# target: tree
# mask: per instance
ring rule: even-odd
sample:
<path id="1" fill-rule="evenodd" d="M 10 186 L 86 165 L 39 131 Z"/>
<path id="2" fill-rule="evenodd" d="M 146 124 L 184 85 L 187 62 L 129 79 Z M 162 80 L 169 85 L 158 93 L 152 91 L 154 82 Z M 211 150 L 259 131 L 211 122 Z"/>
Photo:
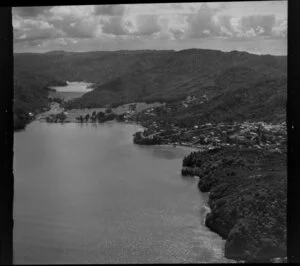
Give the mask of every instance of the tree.
<path id="1" fill-rule="evenodd" d="M 111 113 L 112 111 L 112 110 L 109 106 L 107 109 L 106 107 L 105 113 Z"/>
<path id="2" fill-rule="evenodd" d="M 62 112 L 58 114 L 57 113 L 56 117 L 58 120 L 63 121 L 66 119 L 66 115 Z"/>
<path id="3" fill-rule="evenodd" d="M 100 111 L 99 113 L 98 111 L 97 118 L 100 123 L 101 122 L 105 115 L 104 113 Z"/>

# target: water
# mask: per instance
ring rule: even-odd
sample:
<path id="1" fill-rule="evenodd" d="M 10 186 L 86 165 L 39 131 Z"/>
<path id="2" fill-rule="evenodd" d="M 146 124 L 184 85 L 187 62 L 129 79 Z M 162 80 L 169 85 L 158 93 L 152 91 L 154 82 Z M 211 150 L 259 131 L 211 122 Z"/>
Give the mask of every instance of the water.
<path id="1" fill-rule="evenodd" d="M 154 146 L 140 146 L 132 144 L 132 134 L 140 128 L 135 125 L 112 123 L 99 125 L 85 124 L 49 124 L 36 121 L 30 124 L 25 131 L 15 133 L 14 162 L 15 188 L 14 211 L 15 226 L 14 231 L 14 263 L 21 264 L 87 263 L 166 263 L 227 262 L 223 257 L 224 241 L 217 235 L 209 231 L 203 224 L 204 208 L 204 197 L 197 188 L 197 179 L 183 179 L 180 174 L 183 155 L 189 154 L 189 149 Z"/>
<path id="2" fill-rule="evenodd" d="M 54 89 L 59 92 L 86 92 L 84 93 L 94 90 L 90 88 L 87 88 L 93 83 L 81 82 L 67 82 L 67 86 L 53 86 L 50 88 Z"/>

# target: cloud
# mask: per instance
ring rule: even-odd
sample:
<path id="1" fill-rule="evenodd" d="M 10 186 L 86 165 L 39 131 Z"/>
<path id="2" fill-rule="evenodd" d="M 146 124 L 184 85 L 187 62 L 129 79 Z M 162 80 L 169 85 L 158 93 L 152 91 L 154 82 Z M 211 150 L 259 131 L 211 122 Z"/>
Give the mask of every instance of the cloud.
<path id="1" fill-rule="evenodd" d="M 22 42 L 29 41 L 46 39 L 51 38 L 55 38 L 61 36 L 62 34 L 59 30 L 52 25 L 45 21 L 38 21 L 31 19 L 23 19 L 25 20 L 18 21 L 17 25 L 14 29 L 13 33 L 15 42 Z"/>
<path id="2" fill-rule="evenodd" d="M 240 22 L 241 30 L 245 32 L 247 32 L 251 30 L 255 32 L 256 35 L 264 35 L 271 36 L 272 34 L 272 28 L 274 27 L 276 19 L 274 15 L 252 15 L 250 16 L 246 16 L 241 18 Z"/>
<path id="3" fill-rule="evenodd" d="M 182 9 L 183 8 L 182 3 L 173 3 L 169 5 L 171 6 L 171 7 L 175 9 Z"/>
<path id="4" fill-rule="evenodd" d="M 53 7 L 51 6 L 35 6 L 31 7 L 13 7 L 13 14 L 17 15 L 24 18 L 35 17 L 36 17 L 41 14 L 43 14 L 50 10 Z"/>
<path id="5" fill-rule="evenodd" d="M 169 31 L 173 36 L 173 37 L 175 40 L 179 40 L 183 38 L 184 34 L 184 30 L 183 29 L 175 28 L 170 28 Z"/>
<path id="6" fill-rule="evenodd" d="M 159 16 L 155 15 L 139 15 L 135 17 L 135 24 L 130 20 L 125 20 L 123 16 L 112 16 L 107 19 L 103 19 L 102 22 L 103 26 L 102 27 L 102 32 L 108 34 L 119 36 L 123 35 L 138 36 L 150 36 L 161 31 L 162 28 L 158 21 Z"/>
<path id="7" fill-rule="evenodd" d="M 196 13 L 188 14 L 186 21 L 188 26 L 184 34 L 186 38 L 197 38 L 214 37 L 219 36 L 236 39 L 252 38 L 260 36 L 274 37 L 279 38 L 286 37 L 287 27 L 286 19 L 284 20 L 277 20 L 275 15 L 257 15 L 243 16 L 239 18 L 228 15 L 218 15 L 218 12 L 228 9 L 230 7 L 229 3 L 225 3 L 216 5 L 212 4 L 208 5 L 205 2 Z M 180 34 L 176 36 L 181 36 L 180 31 L 172 30 L 173 34 L 177 32 Z"/>
<path id="8" fill-rule="evenodd" d="M 144 15 L 140 16 L 137 16 L 136 19 L 136 29 L 133 33 L 134 35 L 145 36 L 149 36 L 153 34 L 161 31 L 161 27 L 158 22 L 159 16 L 157 15 Z"/>
<path id="9" fill-rule="evenodd" d="M 236 30 L 235 29 L 232 23 L 232 17 L 228 15 L 223 15 L 218 17 L 218 22 L 221 28 L 222 32 L 226 35 L 233 35 Z"/>
<path id="10" fill-rule="evenodd" d="M 123 16 L 125 12 L 125 6 L 123 5 L 99 5 L 94 7 L 94 14 L 96 15 L 113 16 Z"/>
<path id="11" fill-rule="evenodd" d="M 61 8 L 56 10 L 55 8 L 53 9 L 57 11 L 52 17 L 50 13 L 47 16 L 39 17 L 22 18 L 18 16 L 13 19 L 14 35 L 14 40 L 17 42 L 26 42 L 30 41 L 39 40 L 54 39 L 62 37 L 69 38 L 91 38 L 95 37 L 98 31 L 99 25 L 98 21 L 93 17 L 89 17 L 84 14 L 81 10 L 77 10 L 77 12 L 70 13 L 64 12 L 67 11 Z"/>
<path id="12" fill-rule="evenodd" d="M 30 7 L 13 7 L 13 22 L 15 47 L 23 51 L 30 46 L 29 50 L 34 52 L 34 44 L 38 51 L 50 50 L 54 47 L 63 46 L 63 49 L 78 50 L 91 50 L 104 49 L 108 50 L 121 49 L 146 49 L 150 47 L 158 49 L 186 49 L 192 47 L 203 47 L 227 49 L 220 46 L 219 42 L 233 48 L 238 45 L 242 49 L 249 50 L 256 41 L 258 49 L 260 43 L 272 43 L 273 51 L 277 40 L 279 47 L 286 47 L 287 23 L 286 2 L 276 5 L 266 1 L 261 4 L 257 2 L 233 3 L 185 3 L 125 5 L 101 5 Z M 247 47 L 242 43 L 250 43 Z"/>
<path id="13" fill-rule="evenodd" d="M 130 26 L 130 22 L 125 22 L 123 17 L 117 16 L 113 16 L 108 19 L 109 20 L 103 21 L 102 32 L 107 34 L 118 35 L 124 35 L 129 34 L 129 32 L 126 26 Z"/>
<path id="14" fill-rule="evenodd" d="M 56 6 L 54 7 L 50 10 L 51 16 L 52 14 L 51 18 L 59 19 L 63 19 L 64 17 L 68 17 L 72 16 L 72 17 L 80 19 L 83 18 L 91 18 L 93 15 L 93 10 L 94 12 L 93 6 L 87 6 L 89 5 L 85 6 Z"/>
<path id="15" fill-rule="evenodd" d="M 17 42 L 24 42 L 38 40 L 42 40 L 60 37 L 61 36 L 61 32 L 54 28 L 48 28 L 46 29 L 37 29 L 25 32 L 19 31 L 21 30 L 14 31 L 14 41 Z"/>
<path id="16" fill-rule="evenodd" d="M 280 19 L 282 20 L 278 20 L 272 30 L 272 34 L 276 37 L 285 38 L 287 37 L 287 20 L 285 19 Z"/>
<path id="17" fill-rule="evenodd" d="M 96 36 L 98 29 L 99 25 L 98 20 L 91 16 L 92 17 L 87 17 L 85 16 L 79 17 L 76 15 L 70 14 L 66 14 L 68 15 L 59 16 L 49 19 L 49 23 L 54 27 L 58 29 L 64 33 L 62 34 L 66 37 L 75 38 L 91 38 Z"/>
<path id="18" fill-rule="evenodd" d="M 218 35 L 222 32 L 221 31 L 220 27 L 214 19 L 214 16 L 216 11 L 208 6 L 205 2 L 200 8 L 197 13 L 193 13 L 188 16 L 187 19 L 188 27 L 187 31 L 187 35 L 188 37 L 197 38 L 208 36 L 214 36 Z"/>
<path id="19" fill-rule="evenodd" d="M 91 20 L 86 19 L 84 20 L 78 21 L 71 23 L 66 27 L 62 28 L 62 29 L 65 34 L 65 36 L 75 38 L 92 38 L 96 36 L 97 29 L 97 25 Z"/>
<path id="20" fill-rule="evenodd" d="M 218 12 L 226 10 L 230 7 L 230 3 L 226 2 L 222 2 L 220 3 L 210 3 L 210 7 L 212 11 L 213 10 L 215 13 Z"/>

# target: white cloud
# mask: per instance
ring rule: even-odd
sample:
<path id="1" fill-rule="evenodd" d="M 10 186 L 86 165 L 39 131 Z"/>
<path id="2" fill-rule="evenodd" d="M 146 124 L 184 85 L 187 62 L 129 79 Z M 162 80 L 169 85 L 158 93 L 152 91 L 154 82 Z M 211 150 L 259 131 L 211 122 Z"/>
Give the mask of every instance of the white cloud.
<path id="1" fill-rule="evenodd" d="M 49 49 L 63 46 L 67 49 L 76 50 L 106 49 L 110 50 L 117 49 L 132 49 L 147 49 L 151 47 L 157 49 L 183 49 L 207 45 L 207 48 L 218 47 L 220 40 L 224 46 L 219 48 L 225 50 L 233 44 L 254 41 L 258 43 L 271 39 L 278 40 L 278 46 L 283 47 L 286 41 L 287 29 L 287 8 L 286 1 L 268 2 L 248 2 L 202 3 L 137 4 L 115 5 L 83 6 L 66 6 L 19 8 L 13 8 L 13 20 L 15 47 L 25 49 L 27 44 L 29 50 L 34 49 L 34 45 L 39 45 L 39 49 Z M 275 40 L 272 44 L 272 49 L 275 49 Z M 250 46 L 244 49 L 250 50 Z"/>
<path id="2" fill-rule="evenodd" d="M 287 20 L 285 19 L 281 19 L 283 20 L 278 20 L 274 27 L 273 27 L 272 31 L 273 35 L 277 37 L 286 38 L 287 36 Z"/>
<path id="3" fill-rule="evenodd" d="M 195 38 L 199 38 L 204 37 L 210 35 L 215 36 L 220 34 L 221 30 L 219 25 L 215 20 L 214 16 L 216 11 L 215 10 L 211 8 L 210 8 L 206 3 L 201 6 L 197 13 L 193 13 L 188 16 L 187 19 L 188 27 L 187 32 L 187 36 L 190 37 Z"/>
<path id="4" fill-rule="evenodd" d="M 161 27 L 158 21 L 159 20 L 159 16 L 157 15 L 140 15 L 136 17 L 136 28 L 134 32 L 132 33 L 135 35 L 146 36 L 144 35 L 148 36 L 158 32 L 161 30 Z"/>
<path id="5" fill-rule="evenodd" d="M 131 26 L 129 22 L 125 22 L 123 17 L 119 16 L 113 16 L 115 17 L 111 17 L 107 20 L 103 21 L 102 32 L 107 34 L 118 35 L 125 35 L 129 33 L 127 26 Z"/>
<path id="6" fill-rule="evenodd" d="M 48 12 L 52 7 L 53 6 L 35 6 L 31 7 L 13 7 L 12 11 L 13 15 L 17 15 L 17 16 L 25 18 L 36 17 L 40 15 Z"/>
<path id="7" fill-rule="evenodd" d="M 94 6 L 94 13 L 95 15 L 114 16 L 120 16 L 124 15 L 124 14 L 126 10 L 124 5 L 97 5 L 99 6 Z"/>
<path id="8" fill-rule="evenodd" d="M 262 32 L 262 34 L 267 35 L 271 35 L 272 31 L 273 26 L 274 27 L 276 19 L 274 15 L 263 15 L 265 16 L 259 15 L 254 15 L 250 16 L 242 17 L 240 21 L 241 27 L 243 31 L 248 31 L 252 29 L 258 34 L 258 31 Z"/>
<path id="9" fill-rule="evenodd" d="M 58 16 L 51 17 L 49 20 L 49 23 L 64 33 L 64 36 L 74 38 L 92 38 L 96 36 L 99 30 L 99 24 L 98 19 L 92 16 L 87 16 L 82 13 L 74 13 L 74 14 L 65 12 L 63 16 L 62 13 Z"/>

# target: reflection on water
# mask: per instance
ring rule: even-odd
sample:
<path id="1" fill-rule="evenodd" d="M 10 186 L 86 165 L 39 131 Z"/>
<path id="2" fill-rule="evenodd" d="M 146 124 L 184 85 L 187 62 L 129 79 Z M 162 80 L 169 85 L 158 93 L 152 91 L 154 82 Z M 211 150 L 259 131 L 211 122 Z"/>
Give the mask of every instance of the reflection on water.
<path id="1" fill-rule="evenodd" d="M 167 146 L 162 146 L 156 145 L 152 146 L 146 145 L 136 145 L 138 148 L 144 151 L 150 155 L 157 158 L 162 158 L 170 160 L 177 159 L 182 159 L 186 154 L 187 156 L 187 149 L 185 149 L 181 147 L 177 147 L 175 148 Z"/>
<path id="2" fill-rule="evenodd" d="M 15 226 L 14 231 L 14 249 L 15 263 L 25 264 L 80 263 L 137 263 L 226 262 L 222 255 L 224 242 L 220 237 L 208 230 L 202 223 L 203 219 L 201 209 L 204 203 L 204 197 L 197 188 L 197 178 L 183 179 L 180 174 L 182 159 L 190 150 L 169 147 L 149 146 L 140 146 L 132 144 L 132 134 L 140 129 L 140 126 L 115 123 L 93 124 L 70 123 L 66 124 L 52 124 L 33 122 L 26 130 L 15 134 L 14 147 L 15 156 L 14 161 L 15 188 L 14 211 Z"/>

